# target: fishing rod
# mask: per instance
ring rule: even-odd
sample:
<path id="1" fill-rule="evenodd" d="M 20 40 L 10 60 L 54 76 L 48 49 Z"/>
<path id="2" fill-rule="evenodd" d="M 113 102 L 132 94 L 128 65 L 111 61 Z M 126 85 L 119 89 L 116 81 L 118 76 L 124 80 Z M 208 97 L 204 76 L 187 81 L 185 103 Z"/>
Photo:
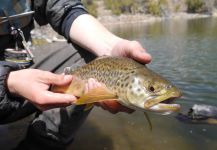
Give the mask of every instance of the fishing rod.
<path id="1" fill-rule="evenodd" d="M 34 14 L 34 11 L 30 11 L 22 13 L 9 16 L 4 17 L 0 17 L 0 24 L 7 22 L 9 22 L 14 19 L 20 18 L 26 16 Z"/>

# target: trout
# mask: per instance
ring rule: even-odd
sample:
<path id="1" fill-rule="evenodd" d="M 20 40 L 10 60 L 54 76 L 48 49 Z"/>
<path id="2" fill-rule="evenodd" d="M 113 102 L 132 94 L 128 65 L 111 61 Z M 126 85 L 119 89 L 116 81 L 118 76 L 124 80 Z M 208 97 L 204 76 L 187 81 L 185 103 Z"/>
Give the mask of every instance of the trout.
<path id="1" fill-rule="evenodd" d="M 143 64 L 141 64 L 132 59 L 124 57 L 115 57 L 103 56 L 105 57 L 100 57 L 81 67 L 74 70 L 70 68 L 65 69 L 65 74 L 70 74 L 74 76 L 74 78 L 70 85 L 64 86 L 53 86 L 52 91 L 56 92 L 72 94 L 79 98 L 78 99 L 75 104 L 77 105 L 88 104 L 101 101 L 111 100 L 116 100 L 123 105 L 129 108 L 135 109 L 146 110 L 155 112 L 163 114 L 169 114 L 173 112 L 177 112 L 180 108 L 180 104 L 172 104 L 173 100 L 181 96 L 180 90 L 167 80 L 162 77 L 148 68 Z M 89 78 L 94 78 L 99 82 L 104 84 L 106 86 L 103 86 L 92 89 L 85 94 L 85 85 Z"/>

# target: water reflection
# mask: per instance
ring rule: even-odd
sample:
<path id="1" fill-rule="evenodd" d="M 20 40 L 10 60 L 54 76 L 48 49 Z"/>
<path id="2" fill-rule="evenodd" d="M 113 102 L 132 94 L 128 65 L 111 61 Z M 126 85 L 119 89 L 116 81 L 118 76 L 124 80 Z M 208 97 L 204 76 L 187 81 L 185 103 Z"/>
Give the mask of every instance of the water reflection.
<path id="1" fill-rule="evenodd" d="M 199 102 L 207 103 L 212 104 L 217 104 L 216 100 L 217 94 L 216 95 L 217 85 L 217 66 L 216 68 L 217 60 L 217 42 L 216 44 L 217 36 L 217 31 L 216 27 L 217 23 L 217 19 L 203 18 L 205 19 L 189 20 L 166 20 L 162 22 L 155 23 L 154 25 L 143 25 L 135 26 L 127 30 L 127 27 L 125 28 L 114 30 L 113 31 L 123 37 L 131 39 L 138 39 L 146 48 L 153 56 L 153 61 L 149 66 L 154 70 L 162 74 L 166 77 L 173 81 L 177 85 L 184 91 L 184 98 L 187 98 L 186 102 L 193 101 L 192 103 Z M 131 32 L 135 32 L 132 35 Z"/>
<path id="2" fill-rule="evenodd" d="M 183 91 L 183 97 L 176 102 L 182 104 L 182 111 L 185 112 L 196 103 L 199 104 L 205 104 L 217 106 L 216 97 L 217 99 L 217 66 L 216 68 L 217 60 L 217 19 L 205 18 L 204 19 L 190 20 L 167 20 L 148 25 L 140 24 L 132 26 L 128 25 L 110 28 L 112 31 L 125 38 L 139 40 L 153 56 L 153 62 L 147 66 L 158 72 L 173 82 Z M 91 115 L 89 119 L 94 121 L 103 132 L 112 137 L 113 141 L 114 149 L 136 149 L 173 149 L 180 150 L 185 149 L 189 150 L 196 149 L 206 149 L 210 150 L 217 149 L 216 138 L 217 126 L 205 125 L 185 124 L 180 122 L 169 116 L 162 116 L 151 114 L 151 118 L 153 125 L 153 132 L 148 131 L 147 123 L 139 113 L 136 113 L 130 116 L 122 114 L 116 116 L 109 121 L 108 119 L 104 119 L 107 115 L 103 113 L 104 117 L 98 115 L 100 110 L 95 110 Z M 112 131 L 117 133 L 112 135 L 109 126 L 119 126 L 119 128 L 123 128 L 126 130 L 116 130 L 112 129 Z M 103 122 L 103 128 L 109 129 L 107 130 L 102 129 L 101 125 L 96 122 Z M 128 136 L 122 135 L 122 132 L 127 132 Z M 118 123 L 121 118 L 122 123 Z M 119 137 L 120 139 L 114 138 Z"/>

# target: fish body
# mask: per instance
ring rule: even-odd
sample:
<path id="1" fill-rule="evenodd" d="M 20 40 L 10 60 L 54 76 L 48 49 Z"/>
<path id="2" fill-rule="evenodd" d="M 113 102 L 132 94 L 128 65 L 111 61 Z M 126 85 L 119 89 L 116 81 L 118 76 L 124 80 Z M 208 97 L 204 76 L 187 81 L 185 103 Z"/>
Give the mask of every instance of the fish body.
<path id="1" fill-rule="evenodd" d="M 69 86 L 62 87 L 58 86 L 55 86 L 51 89 L 56 92 L 71 93 L 79 97 L 77 104 L 84 104 L 91 103 L 103 100 L 115 99 L 119 102 L 125 106 L 130 108 L 137 109 L 148 110 L 161 113 L 169 113 L 180 110 L 180 105 L 176 104 L 168 104 L 171 100 L 175 98 L 180 97 L 181 93 L 178 89 L 167 80 L 162 77 L 148 68 L 144 65 L 139 63 L 132 59 L 124 57 L 108 57 L 110 56 L 96 59 L 82 67 L 72 70 L 70 68 L 66 69 L 65 74 L 70 74 L 75 76 L 76 80 L 73 80 Z M 84 88 L 86 83 L 89 78 L 95 78 L 99 82 L 103 83 L 106 87 L 91 90 L 87 93 L 84 92 Z"/>

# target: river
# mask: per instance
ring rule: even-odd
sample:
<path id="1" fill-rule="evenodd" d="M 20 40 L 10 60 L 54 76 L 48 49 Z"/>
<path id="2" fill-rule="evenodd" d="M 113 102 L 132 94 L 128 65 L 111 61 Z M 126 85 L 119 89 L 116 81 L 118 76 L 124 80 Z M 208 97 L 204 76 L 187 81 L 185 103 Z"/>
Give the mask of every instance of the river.
<path id="1" fill-rule="evenodd" d="M 165 20 L 153 23 L 146 23 L 130 24 L 110 26 L 109 29 L 116 34 L 124 38 L 138 40 L 147 50 L 152 56 L 154 60 L 147 66 L 168 79 L 181 89 L 183 93 L 182 97 L 175 102 L 181 104 L 183 113 L 195 104 L 205 104 L 217 106 L 217 27 L 217 18 L 205 18 L 189 20 L 182 19 L 170 20 Z M 137 111 L 132 114 L 119 113 L 114 115 L 97 107 L 91 113 L 87 120 L 78 132 L 75 140 L 73 144 L 69 146 L 68 150 L 74 149 L 77 150 L 205 150 L 217 150 L 217 125 L 193 124 L 187 124 L 179 121 L 172 115 L 164 116 L 152 113 L 148 113 L 153 126 L 152 132 L 150 129 L 147 120 L 142 112 Z M 1 147 L 5 150 L 15 146 L 23 138 L 18 135 L 23 134 L 25 127 L 22 122 L 13 124 L 8 127 L 1 126 L 0 135 L 1 135 L 0 142 Z"/>
<path id="2" fill-rule="evenodd" d="M 205 104 L 217 106 L 217 27 L 217 19 L 208 18 L 188 20 L 183 19 L 171 20 L 166 20 L 150 24 L 117 25 L 109 27 L 111 31 L 124 38 L 138 40 L 147 50 L 151 54 L 153 58 L 152 62 L 148 65 L 151 69 L 159 73 L 170 80 L 182 90 L 184 96 L 175 102 L 181 104 L 183 112 L 187 111 L 194 104 Z M 212 125 L 186 124 L 175 119 L 173 115 L 165 116 L 149 113 L 154 130 L 150 131 L 147 121 L 142 112 L 136 112 L 130 115 L 121 113 L 113 115 L 104 111 L 97 107 L 91 114 L 87 121 L 79 132 L 76 140 L 72 147 L 75 149 L 84 149 L 123 150 L 197 150 L 213 150 L 217 149 L 217 126 Z"/>

